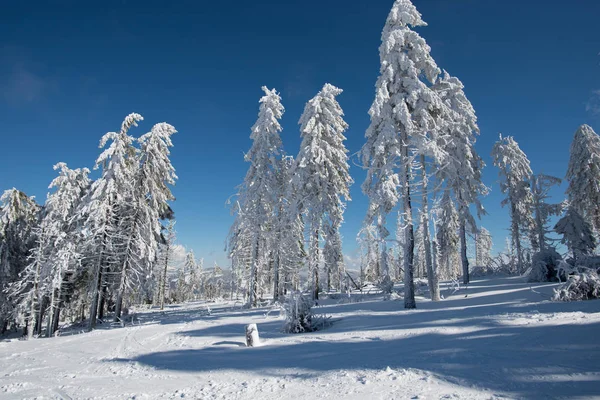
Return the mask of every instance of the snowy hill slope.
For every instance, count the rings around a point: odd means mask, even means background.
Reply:
[[[530,286],[520,278],[479,279],[453,294],[451,289],[444,289],[445,300],[434,304],[420,297],[417,310],[404,310],[402,301],[383,301],[379,295],[365,296],[361,302],[338,304],[339,300],[325,300],[315,311],[331,316],[335,322],[330,328],[316,333],[289,335],[280,333],[283,320],[278,311],[267,313],[270,309],[241,310],[229,304],[211,305],[212,313],[208,315],[206,305],[201,303],[172,307],[165,311],[147,311],[139,314],[139,325],[30,341],[0,341],[0,398],[111,398],[290,399],[344,398],[350,399],[461,398],[469,399],[520,398],[600,397],[600,301],[557,303],[548,301],[554,284]],[[244,348],[244,325],[257,322],[264,345],[256,348]]]

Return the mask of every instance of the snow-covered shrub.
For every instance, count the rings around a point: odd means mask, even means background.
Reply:
[[[596,271],[589,269],[583,269],[580,271],[570,276],[567,281],[557,289],[555,289],[553,299],[557,301],[573,301],[595,299],[600,298],[600,277]]]
[[[284,304],[284,308],[286,316],[286,320],[282,330],[286,333],[295,333],[310,332],[314,330],[313,325],[313,317],[311,309],[313,305],[312,301],[300,293],[293,293],[288,296]]]
[[[477,266],[470,267],[470,271],[469,274],[471,278],[483,277],[495,274],[495,270],[489,266],[483,266],[475,265]]]
[[[392,293],[392,291],[394,284],[389,275],[386,275],[379,281],[378,286],[382,292],[388,294]]]
[[[559,265],[563,258],[552,248],[548,248],[534,254],[531,267],[529,271],[528,278],[528,282],[550,282],[559,280],[559,279]],[[565,276],[561,274],[560,280],[564,280]]]

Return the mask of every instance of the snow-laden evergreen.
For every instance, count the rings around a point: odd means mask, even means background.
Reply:
[[[554,230],[559,234],[563,236],[562,243],[566,244],[574,259],[573,264],[577,265],[577,262],[586,256],[591,255],[597,244],[597,241],[593,231],[592,223],[582,217],[574,207],[569,206],[563,217],[555,225]]]
[[[522,239],[524,231],[528,236],[531,231],[534,223],[532,215],[533,198],[530,186],[530,180],[533,174],[528,158],[511,135],[503,138],[501,134],[499,139],[494,145],[492,152],[495,166],[499,168],[500,190],[508,196],[501,202],[502,206],[508,205],[510,209],[511,225],[511,238],[517,254],[517,271],[524,272],[524,253]]]
[[[452,198],[449,191],[445,191],[438,208],[437,213],[438,214],[436,226],[437,234],[436,234],[438,249],[438,273],[440,278],[445,280],[455,278],[458,276],[456,269],[459,244],[459,229],[460,227],[458,214]]]
[[[561,184],[561,179],[552,176],[541,174],[531,176],[531,188],[533,204],[534,220],[533,230],[531,236],[532,247],[534,251],[542,251],[548,248],[551,240],[547,235],[550,231],[548,226],[550,217],[561,215],[564,204],[550,204],[545,201],[549,198],[549,192],[552,186]]]
[[[567,193],[571,206],[582,216],[589,220],[597,235],[600,231],[600,138],[589,125],[581,125],[575,133],[570,150],[570,156],[566,178],[569,183],[566,193]]]
[[[29,252],[37,240],[36,234],[39,218],[40,208],[33,198],[14,188],[5,191],[0,198],[0,335],[8,328],[16,325],[19,318],[15,318],[15,303],[7,297],[9,286],[18,280],[21,273],[30,261]]]
[[[476,256],[476,265],[486,267],[488,266],[492,258],[492,252],[493,244],[492,237],[489,231],[485,227],[480,227],[476,234],[475,246]]]
[[[105,149],[97,159],[95,169],[102,168],[102,177],[93,182],[84,212],[87,216],[86,227],[89,232],[86,239],[86,250],[94,264],[90,277],[90,311],[89,328],[94,329],[97,319],[97,313],[99,309],[101,316],[109,285],[113,285],[119,276],[118,272],[121,271],[124,253],[123,244],[125,238],[121,234],[119,225],[121,221],[120,217],[127,215],[127,221],[131,216],[129,212],[135,187],[135,183],[138,164],[136,150],[133,145],[134,139],[129,133],[130,128],[143,119],[141,115],[133,113],[125,118],[119,132],[110,132],[104,135],[100,142],[100,148],[104,148],[110,140],[110,146]]]
[[[469,283],[469,265],[467,255],[467,231],[476,232],[476,223],[469,207],[474,204],[478,217],[485,213],[479,197],[488,194],[489,189],[482,183],[481,173],[485,164],[475,149],[476,135],[480,133],[474,108],[464,93],[464,86],[460,80],[444,71],[443,76],[434,84],[434,89],[443,100],[451,111],[447,115],[446,123],[442,128],[445,134],[438,138],[443,141],[442,146],[448,155],[436,173],[439,180],[446,182],[447,187],[453,191],[458,207],[460,229],[459,233],[461,244],[461,256],[463,283]]]
[[[426,25],[420,14],[409,0],[396,0],[389,14],[382,35],[382,43],[380,47],[380,75],[377,81],[375,98],[369,111],[371,122],[366,134],[366,141],[361,150],[363,164],[368,168],[363,190],[370,202],[367,220],[375,219],[378,223],[381,239],[384,244],[389,233],[385,227],[385,218],[401,199],[406,227],[403,232],[406,236],[404,256],[405,292],[405,308],[415,308],[413,275],[414,235],[411,189],[413,162],[417,155],[425,154],[431,156],[437,164],[443,156],[438,145],[426,134],[437,131],[444,106],[436,94],[420,77],[424,77],[431,84],[435,83],[440,71],[430,54],[430,47],[412,28]],[[384,248],[382,252],[385,274],[389,274],[385,261],[387,257]]]
[[[44,316],[47,315],[46,336],[52,335],[57,330],[61,310],[64,306],[63,297],[70,293],[65,293],[64,286],[69,285],[81,274],[79,266],[82,256],[77,247],[80,240],[79,230],[75,220],[75,212],[90,185],[89,170],[85,168],[72,170],[64,163],[59,163],[54,166],[54,170],[59,170],[59,176],[52,181],[48,188],[55,190],[47,196],[39,226],[35,229],[37,239],[29,257],[29,264],[20,274],[20,279],[12,284],[10,290],[14,303],[19,307],[15,316],[25,317],[27,321],[29,338],[42,333]]]
[[[324,233],[334,236],[329,241],[330,252],[340,253],[341,241],[336,233],[343,220],[343,214],[346,201],[350,200],[349,188],[353,181],[349,174],[347,150],[344,144],[346,139],[343,134],[348,127],[343,118],[344,114],[336,98],[343,91],[330,84],[325,84],[321,91],[307,103],[300,119],[302,143],[292,173],[292,181],[297,193],[297,201],[306,216],[310,238],[309,255],[309,267],[312,280],[313,299],[317,299],[320,288],[319,278],[320,242]],[[333,257],[341,262],[341,254]]]
[[[252,306],[257,306],[258,294],[259,276],[267,265],[268,251],[265,247],[267,243],[267,235],[274,221],[275,205],[278,201],[277,182],[279,159],[283,152],[280,134],[282,128],[279,122],[284,111],[280,96],[275,89],[263,88],[265,94],[260,100],[260,106],[257,120],[251,130],[252,145],[249,151],[245,156],[245,160],[250,163],[245,179],[239,189],[237,207],[233,211],[238,214],[235,231],[232,237],[236,242],[230,247],[237,250],[241,244],[240,240],[250,240],[252,248],[249,261],[250,275],[248,285],[247,305]],[[241,235],[250,235],[250,238]]]

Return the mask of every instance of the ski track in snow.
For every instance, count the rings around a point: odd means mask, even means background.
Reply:
[[[73,327],[60,337],[28,341],[8,340],[0,341],[0,399],[178,399],[182,398],[201,399],[433,399],[564,398],[600,398],[600,301],[560,303],[547,301],[556,284],[536,284],[532,287],[519,277],[495,277],[478,280],[454,293],[449,285],[442,288],[445,300],[435,303],[419,297],[416,310],[403,310],[403,301],[383,301],[380,295],[356,295],[351,303],[324,299],[314,312],[331,316],[335,323],[324,331],[295,335],[282,334],[283,316],[269,308],[242,310],[231,303],[211,304],[209,313],[204,302],[168,307],[165,311],[153,310],[138,311],[139,323],[122,327],[101,326],[95,331],[83,334]],[[263,345],[255,348],[245,348],[244,328],[247,323],[257,323]]]

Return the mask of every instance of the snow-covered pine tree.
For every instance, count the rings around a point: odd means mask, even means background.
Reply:
[[[493,245],[492,237],[489,231],[485,227],[480,227],[476,234],[475,246],[476,250],[476,266],[487,266],[491,260],[491,253]]]
[[[150,270],[150,266],[155,260],[162,227],[159,219],[168,214],[169,207],[168,202],[175,199],[168,185],[174,185],[177,177],[169,158],[172,145],[171,136],[177,132],[174,127],[166,123],[160,123],[153,126],[152,130],[138,139],[141,149],[139,160],[132,157],[128,160],[133,184],[126,189],[131,191],[127,196],[130,200],[128,212],[119,218],[119,229],[124,235],[125,239],[122,244],[122,264],[120,268],[120,279],[118,285],[115,312],[115,321],[120,319],[124,295],[136,284],[140,284]]]
[[[274,282],[274,286],[278,287],[280,294],[287,293],[291,290],[299,290],[296,279],[299,275],[299,271],[304,265],[304,261],[306,254],[304,243],[304,232],[305,226],[301,211],[297,200],[297,192],[293,185],[290,184],[292,169],[295,163],[294,157],[289,156],[283,157],[280,173],[283,180],[279,189],[283,191],[283,201],[281,207],[281,213],[277,220],[280,238],[280,242],[274,246],[279,253],[279,261],[278,282]]]
[[[259,292],[258,284],[261,280],[259,276],[263,267],[260,255],[264,253],[268,253],[267,249],[261,249],[260,246],[266,244],[266,237],[269,227],[273,225],[274,209],[277,198],[277,193],[274,189],[276,185],[278,164],[277,159],[282,152],[282,145],[280,134],[282,129],[279,122],[284,112],[280,96],[275,89],[270,90],[266,87],[262,87],[265,94],[260,100],[260,106],[257,120],[252,129],[251,137],[253,143],[245,159],[250,165],[243,183],[239,188],[238,194],[240,207],[234,210],[242,220],[237,222],[239,232],[246,232],[253,235],[252,240],[252,249],[250,265],[250,273],[247,303],[250,308],[256,306]]]
[[[563,235],[562,243],[566,245],[573,255],[574,265],[577,266],[577,262],[584,257],[592,254],[597,244],[596,238],[594,234],[592,224],[582,217],[575,208],[569,206],[565,214],[556,224],[554,229],[558,234]]]
[[[5,191],[0,198],[0,334],[5,332],[9,325],[14,325],[14,305],[7,296],[7,290],[10,284],[18,280],[20,274],[28,264],[28,257],[31,249],[35,247],[37,238],[34,232],[39,222],[40,207],[33,198],[14,188]]]
[[[344,270],[344,263],[342,251],[342,244],[338,225],[334,226],[326,225],[324,230],[325,236],[325,242],[323,252],[324,265],[326,276],[326,285],[329,292],[334,285],[338,290],[342,291],[342,287]]]
[[[378,230],[375,224],[371,223],[371,224],[363,226],[357,235],[357,242],[359,245],[361,253],[361,261],[360,284],[362,285],[366,282],[373,282],[379,280],[380,276],[379,275],[378,251],[379,245],[378,234]]]
[[[461,256],[463,283],[469,283],[469,267],[467,255],[467,240],[466,235],[468,228],[472,231],[476,230],[476,224],[470,209],[471,204],[475,205],[478,217],[485,213],[479,197],[484,196],[490,191],[482,182],[481,177],[482,170],[485,164],[474,148],[479,129],[474,108],[464,93],[464,86],[460,80],[444,71],[443,76],[434,84],[434,89],[449,108],[445,115],[445,122],[441,128],[445,134],[440,135],[441,145],[449,155],[444,160],[444,164],[437,169],[436,174],[440,181],[445,181],[448,188],[452,190],[458,204],[459,223],[460,227],[459,232],[461,244]]]
[[[414,235],[412,201],[410,184],[412,179],[412,165],[416,156],[429,153],[437,162],[441,155],[437,153],[439,146],[429,146],[433,143],[427,134],[435,131],[440,123],[439,119],[443,114],[444,105],[434,91],[419,78],[423,77],[433,84],[441,72],[430,54],[430,48],[426,43],[411,27],[426,26],[420,14],[409,0],[397,0],[392,7],[383,30],[380,51],[381,70],[376,86],[375,99],[369,111],[371,123],[366,133],[367,140],[361,151],[363,162],[368,168],[367,177],[363,185],[363,190],[370,200],[368,219],[387,215],[402,197],[404,218],[406,224],[405,233],[404,269],[405,279],[405,308],[415,308],[413,273]]]
[[[234,286],[237,294],[249,275],[252,263],[254,234],[250,230],[248,223],[241,211],[241,206],[237,200],[232,208],[232,213],[235,213],[234,222],[230,228],[226,242],[225,250],[231,260],[232,276],[232,291]]]
[[[499,169],[500,185],[501,191],[507,195],[501,204],[510,206],[511,226],[511,237],[517,253],[517,268],[519,273],[522,273],[524,269],[523,248],[521,238],[523,231],[530,233],[533,225],[532,211],[533,199],[530,187],[530,180],[533,174],[531,169],[529,160],[525,154],[519,147],[517,143],[512,136],[504,137],[501,134],[499,139],[494,145],[492,153],[494,163]]]
[[[600,234],[600,138],[589,125],[581,125],[575,133],[570,150],[570,158],[566,178],[569,184],[566,192],[571,206],[583,217],[590,221],[597,235]]]
[[[37,242],[29,257],[30,263],[20,275],[20,279],[12,285],[11,290],[14,300],[27,315],[28,327],[28,337],[32,338],[34,334],[42,334],[42,322],[46,309],[49,309],[46,327],[46,335],[51,336],[58,327],[60,312],[64,305],[62,300],[65,278],[74,274],[79,264],[80,256],[76,249],[79,235],[73,223],[74,214],[90,184],[88,176],[89,172],[87,168],[73,170],[69,169],[65,163],[59,163],[54,166],[54,170],[59,170],[59,176],[52,181],[48,188],[56,190],[49,194],[43,209],[41,220],[39,226],[36,230]],[[40,306],[49,303],[46,307]]]
[[[438,265],[439,275],[441,279],[447,279],[456,278],[455,269],[452,264],[458,249],[460,239],[458,233],[460,228],[459,217],[449,191],[445,190],[439,206],[437,225],[438,261]]]
[[[130,128],[143,119],[141,115],[133,113],[124,118],[120,132],[110,132],[104,135],[100,142],[101,149],[111,140],[110,146],[101,153],[96,162],[95,169],[102,167],[102,176],[92,184],[83,213],[87,215],[86,228],[88,234],[84,244],[86,256],[94,260],[90,274],[90,311],[89,330],[94,329],[99,311],[101,316],[108,288],[114,281],[114,275],[122,273],[124,249],[123,245],[124,239],[120,228],[121,218],[130,213],[131,197],[135,186],[138,161],[133,143],[134,139],[128,133]]]
[[[354,182],[349,174],[347,150],[344,144],[345,137],[343,134],[348,127],[343,118],[344,114],[336,99],[342,90],[330,84],[325,84],[321,91],[307,103],[300,119],[302,141],[292,174],[293,184],[297,191],[297,200],[301,208],[306,214],[309,225],[310,246],[309,251],[309,270],[311,275],[313,299],[318,299],[319,288],[319,242],[321,238],[323,226],[328,225],[333,229],[338,229],[342,222],[346,201],[350,200],[349,186]]]
[[[561,214],[564,205],[562,203],[556,204],[550,204],[546,202],[550,188],[555,185],[560,185],[561,179],[552,176],[541,174],[531,176],[531,187],[533,204],[534,218],[534,227],[531,240],[534,252],[542,251],[548,248],[549,239],[546,235],[550,230],[548,226],[550,216],[557,216]]]

